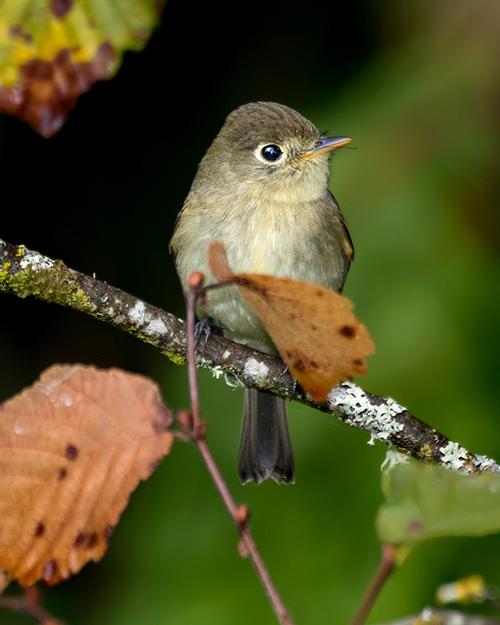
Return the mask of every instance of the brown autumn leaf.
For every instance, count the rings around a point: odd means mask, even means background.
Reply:
[[[242,294],[255,309],[293,376],[308,393],[317,401],[325,400],[332,387],[344,380],[352,380],[356,374],[365,374],[367,369],[366,356],[374,352],[374,344],[367,330],[352,313],[352,303],[345,297],[329,289],[303,281],[260,274],[236,274],[230,269],[223,242],[215,242],[210,245],[207,261],[210,269],[217,281],[237,284]]]
[[[162,402],[158,388],[150,379],[115,369],[100,370],[90,366],[51,366],[35,384],[0,406],[0,567],[25,587],[41,579],[51,586],[76,573],[90,560],[98,561],[104,555],[111,535],[132,492],[140,481],[148,478],[164,455],[169,452],[173,439],[168,429],[173,420],[171,412]]]

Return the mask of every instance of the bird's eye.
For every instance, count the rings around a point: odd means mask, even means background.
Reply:
[[[274,144],[264,146],[261,150],[261,155],[265,160],[273,162],[279,160],[282,155],[282,151],[280,147]]]

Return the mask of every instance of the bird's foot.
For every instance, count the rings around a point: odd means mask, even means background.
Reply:
[[[216,324],[214,320],[210,317],[206,317],[196,323],[195,328],[195,344],[198,345],[203,334],[205,335],[204,343],[206,344],[210,335],[224,336],[224,328],[221,326]]]

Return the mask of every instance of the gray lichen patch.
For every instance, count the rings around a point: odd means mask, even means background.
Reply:
[[[136,301],[133,307],[128,310],[128,319],[135,329],[140,333],[148,337],[163,336],[168,332],[168,328],[161,318],[149,312],[144,302],[140,301]]]
[[[336,388],[334,393],[330,394],[327,402],[332,411],[342,410],[344,422],[351,426],[366,430],[376,439],[385,440],[403,430],[404,426],[393,418],[406,410],[392,398],[385,398],[382,403],[374,403],[359,386],[345,381],[341,386]]]

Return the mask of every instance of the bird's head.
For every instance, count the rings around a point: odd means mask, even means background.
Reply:
[[[317,195],[326,191],[329,173],[329,157],[333,151],[348,144],[352,139],[345,137],[324,137],[314,124],[292,109],[276,103],[257,102],[243,105],[230,114],[204,159],[204,168],[214,182],[219,178],[221,184],[256,186],[264,192],[304,195]]]

